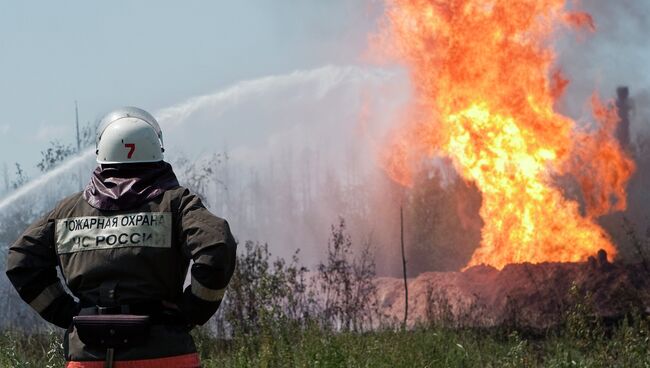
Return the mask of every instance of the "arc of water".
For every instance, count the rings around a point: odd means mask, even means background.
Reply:
[[[308,83],[315,83],[317,90],[316,97],[320,98],[328,92],[345,82],[351,82],[365,80],[381,80],[391,78],[395,73],[379,68],[363,68],[355,66],[336,66],[329,65],[309,70],[301,70],[286,74],[268,76],[252,80],[243,81],[223,90],[210,94],[191,98],[186,101],[171,107],[159,110],[155,115],[161,124],[179,124],[186,120],[191,114],[205,106],[222,106],[220,112],[239,103],[246,97],[263,94],[276,89],[285,89]]]
[[[67,172],[78,165],[87,160],[94,155],[96,149],[92,148],[83,151],[47,173],[25,184],[0,201],[0,212],[4,211],[4,210],[17,200],[37,189],[49,183],[53,179]]]
[[[221,112],[229,107],[237,104],[246,97],[262,94],[277,88],[285,89],[307,83],[315,83],[318,89],[316,96],[321,96],[343,83],[366,80],[382,80],[390,78],[394,73],[382,69],[351,66],[328,66],[307,70],[301,70],[286,74],[268,76],[256,79],[239,82],[229,87],[211,94],[192,98],[179,104],[159,110],[154,114],[163,125],[178,124],[183,122],[194,112],[205,106],[222,106]],[[24,185],[0,200],[0,212],[4,211],[14,202],[45,185],[52,180],[76,167],[94,155],[94,148],[83,151],[56,168]]]

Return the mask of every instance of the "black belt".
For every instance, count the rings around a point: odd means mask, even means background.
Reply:
[[[111,315],[124,314],[150,316],[153,323],[164,324],[187,324],[186,319],[181,315],[180,311],[166,307],[160,302],[146,302],[142,303],[137,303],[106,307],[100,306],[94,306],[82,307],[78,315]]]
[[[107,315],[122,314],[145,315],[153,315],[161,312],[166,307],[163,307],[162,303],[156,302],[149,302],[147,303],[143,303],[127,304],[115,306],[110,306],[106,307],[102,306],[92,306],[82,307],[79,315]]]

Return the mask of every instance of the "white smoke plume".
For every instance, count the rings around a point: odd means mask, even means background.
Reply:
[[[616,97],[616,88],[623,85],[629,86],[632,95],[648,89],[650,85],[650,39],[646,36],[650,30],[650,2],[634,0],[591,0],[580,2],[577,7],[591,14],[597,27],[595,33],[584,33],[577,35],[573,32],[568,32],[557,43],[558,63],[571,82],[568,88],[566,108],[573,117],[581,117],[589,114],[590,107],[588,103],[590,95],[597,91],[604,99],[612,99]]]
[[[407,88],[401,74],[393,70],[366,68],[354,66],[325,66],[315,69],[298,71],[240,82],[211,94],[192,98],[173,106],[153,112],[162,126],[166,147],[166,159],[175,164],[182,184],[189,184],[199,165],[214,171],[208,188],[204,193],[207,203],[219,215],[228,219],[239,239],[268,242],[275,254],[286,256],[296,248],[305,248],[307,256],[317,256],[326,240],[329,226],[345,213],[346,199],[334,199],[324,190],[360,183],[375,166],[375,144],[382,140],[393,111],[403,103]],[[49,209],[58,200],[80,189],[85,185],[94,166],[94,149],[89,149],[55,169],[32,181],[0,200],[0,214],[7,215],[16,203],[32,208],[35,214]],[[367,105],[372,105],[372,121],[361,125],[360,113]],[[195,171],[187,172],[186,167],[193,162]],[[221,153],[221,165],[212,158]]]
[[[396,114],[405,105],[409,89],[404,73],[393,70],[355,66],[328,66],[240,82],[211,94],[195,97],[174,106],[154,112],[164,130],[168,159],[175,163],[182,155],[195,165],[215,168],[214,179],[206,190],[208,202],[216,213],[229,219],[240,240],[268,241],[274,254],[286,255],[299,246],[310,256],[317,256],[326,241],[329,224],[336,223],[338,215],[349,215],[349,207],[364,207],[363,199],[350,194],[349,188],[372,183],[376,168],[376,153]],[[576,36],[574,32],[564,31],[556,44],[559,66],[571,81],[562,108],[565,113],[577,119],[590,115],[589,98],[595,90],[604,98],[614,98],[617,85],[628,85],[637,103],[637,113],[632,122],[632,131],[636,133],[647,130],[650,83],[650,50],[648,38],[650,3],[633,0],[593,0],[577,5],[594,16],[597,29],[595,33]],[[86,170],[88,176],[92,161],[89,157],[83,170],[71,162],[33,182],[0,201],[0,212],[5,211],[17,200],[25,200],[66,172]],[[375,228],[394,226],[376,219],[370,213],[361,232],[371,234]],[[65,190],[57,192],[56,198],[79,189],[78,178]],[[216,165],[214,154],[227,152],[229,158]],[[297,193],[297,198],[290,197],[289,192]],[[181,180],[188,180],[181,171]]]

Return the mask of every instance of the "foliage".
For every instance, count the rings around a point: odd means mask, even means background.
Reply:
[[[0,367],[33,367],[46,368],[63,367],[64,363],[63,350],[61,338],[59,331],[51,331],[47,333],[29,334],[30,335],[6,331],[0,337]]]
[[[408,330],[378,330],[374,332],[337,332],[325,330],[314,324],[303,326],[277,324],[272,331],[248,336],[247,340],[237,336],[230,340],[218,339],[203,331],[195,331],[194,336],[202,356],[203,366],[207,368],[254,367],[493,367],[650,367],[650,319],[638,316],[620,322],[610,331],[609,336],[602,336],[591,345],[585,346],[575,340],[571,332],[564,329],[552,332],[542,338],[528,337],[514,331],[509,333],[495,330],[453,329],[431,326]],[[0,339],[0,367],[63,367],[60,351],[60,338],[48,334],[25,336],[14,334],[5,334]]]
[[[13,189],[16,189],[29,181],[29,178],[25,173],[23,169],[19,163],[15,163],[16,169],[15,175],[15,179],[13,180],[11,185]]]
[[[41,161],[36,165],[41,172],[45,172],[49,171],[55,167],[61,162],[71,155],[77,151],[69,144],[65,144],[55,140],[50,142],[50,147],[43,151],[41,151]]]
[[[289,263],[282,259],[271,260],[271,254],[268,250],[268,245],[248,241],[245,245],[243,250],[238,257],[238,264],[228,289],[228,295],[221,307],[227,321],[237,334],[257,334],[276,323],[301,323],[310,318],[313,314],[314,303],[312,294],[307,290],[306,277],[307,268],[299,266],[297,251]]]
[[[229,156],[225,151],[224,153],[215,153],[211,155],[206,159],[196,161],[192,161],[182,155],[180,155],[176,161],[174,166],[180,169],[179,175],[182,179],[185,186],[204,200],[208,198],[209,190],[211,184],[218,188],[225,187],[225,183],[218,177],[219,166],[228,162]]]
[[[632,248],[635,252],[638,260],[640,259],[646,271],[650,271],[650,263],[646,254],[649,247],[648,245],[650,240],[647,233],[645,239],[641,239],[637,232],[635,228],[635,224],[629,219],[625,216],[623,216],[622,219],[623,224],[622,225],[624,231]]]
[[[445,180],[444,175],[440,170],[423,168],[414,179],[414,185],[405,191],[404,214],[405,236],[409,276],[414,276],[426,271],[455,271],[466,265],[472,253],[479,243],[482,221],[478,215],[481,202],[480,194],[475,187],[467,184],[461,180]]]
[[[497,328],[482,329],[433,323],[421,325],[406,330],[393,326],[374,326],[370,331],[355,327],[354,316],[372,314],[376,305],[360,300],[347,305],[334,299],[327,303],[315,295],[308,281],[308,270],[299,265],[297,252],[290,262],[273,258],[265,244],[247,242],[238,256],[239,264],[221,311],[228,323],[227,334],[214,335],[207,327],[197,328],[192,332],[205,367],[512,367],[650,367],[650,320],[647,316],[636,313],[614,323],[607,324],[595,317],[590,296],[573,287],[570,291],[571,301],[561,326],[549,329],[543,334],[531,335],[509,324]],[[60,333],[27,334],[5,332],[0,338],[0,367],[63,367]],[[330,294],[355,298],[355,293],[367,280],[356,276],[355,267],[371,274],[370,262],[351,257],[350,240],[345,231],[345,222],[341,221],[332,230],[327,261],[317,267],[330,276],[322,276],[320,271],[312,276],[318,290],[322,290],[321,282],[341,283],[339,291],[331,289]],[[328,305],[334,312],[326,315],[324,305]],[[335,320],[323,324],[326,317]],[[351,323],[339,323],[348,319]]]
[[[371,255],[370,244],[366,244],[359,257],[353,259],[353,248],[350,236],[346,234],[345,220],[340,217],[338,226],[331,225],[331,236],[328,242],[327,255],[327,262],[318,264],[318,287],[324,299],[323,318],[323,324],[336,330],[347,330],[360,331],[367,327],[371,327],[376,306],[376,287],[373,281],[375,274],[375,268],[374,261]]]
[[[95,136],[94,127],[89,123],[83,126],[82,126],[79,132],[79,141],[74,144],[69,144],[63,143],[57,140],[51,141],[49,147],[42,151],[41,152],[41,161],[36,165],[41,172],[47,172],[54,168],[69,157],[78,152],[76,145],[77,143],[79,145],[79,149],[89,147],[94,144]]]

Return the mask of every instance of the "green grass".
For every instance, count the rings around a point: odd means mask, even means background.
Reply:
[[[525,337],[516,332],[503,330],[453,330],[433,327],[402,331],[386,331],[363,333],[330,333],[314,327],[305,329],[281,328],[255,336],[239,337],[228,343],[197,336],[200,343],[204,367],[469,367],[650,367],[650,344],[647,319],[633,322],[624,321],[609,331],[598,328],[599,332],[594,335],[593,331],[573,331],[569,328],[547,332],[545,336]]]
[[[600,325],[574,324],[536,336],[525,336],[520,333],[503,329],[479,330],[472,329],[454,330],[431,326],[406,331],[390,330],[362,333],[348,332],[336,333],[326,331],[314,325],[303,327],[279,324],[255,334],[238,335],[232,340],[217,340],[200,329],[193,331],[205,368],[248,367],[410,367],[650,367],[650,339],[648,319],[636,318],[630,321],[622,321],[615,327],[608,329]],[[22,335],[6,333],[0,337],[0,367],[63,367],[63,362],[59,334]]]
[[[32,367],[45,368],[64,367],[63,347],[61,343],[62,333],[54,332],[39,334],[24,334],[5,331],[0,337],[0,367],[18,367],[23,368]]]

